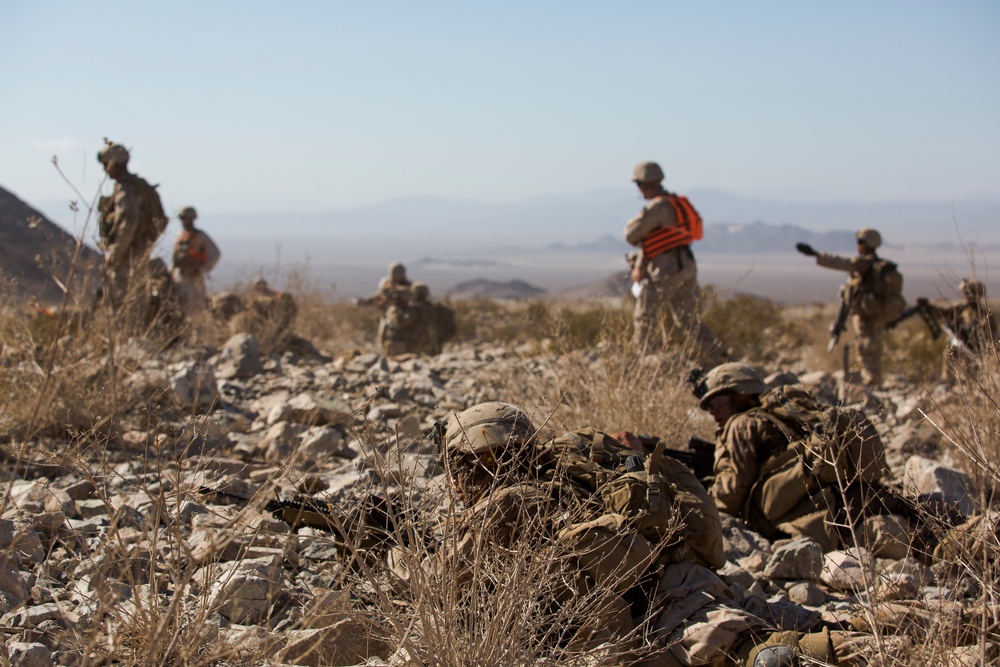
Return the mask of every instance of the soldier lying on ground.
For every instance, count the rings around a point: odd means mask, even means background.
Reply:
[[[647,457],[599,431],[584,429],[563,435],[541,434],[522,411],[506,403],[484,403],[462,412],[449,422],[442,444],[442,455],[455,491],[469,509],[458,515],[448,515],[444,542],[419,565],[399,555],[393,561],[402,586],[415,580],[424,585],[455,586],[469,595],[462,609],[485,604],[476,586],[492,577],[486,564],[512,557],[509,568],[522,567],[526,558],[536,563],[544,575],[523,584],[538,599],[537,608],[551,611],[556,628],[541,626],[551,644],[583,650],[611,647],[618,655],[618,664],[658,666],[743,664],[772,630],[764,620],[736,606],[729,588],[705,563],[723,561],[719,518],[707,497],[692,491],[701,487],[690,471],[657,451]],[[830,634],[824,631],[805,638],[798,632],[777,637],[818,660],[833,659]],[[684,521],[696,509],[711,520]],[[775,650],[768,649],[757,664],[764,665]]]
[[[769,538],[810,537],[828,552],[853,543],[851,527],[861,527],[868,516],[895,514],[907,527],[916,515],[910,504],[880,482],[887,470],[883,443],[871,422],[859,411],[822,405],[800,386],[786,386],[769,389],[755,370],[741,363],[726,363],[711,370],[705,376],[691,378],[700,407],[710,413],[717,424],[715,466],[715,479],[710,491],[720,511],[742,518],[751,528]],[[929,533],[908,528],[915,540],[931,541]],[[932,545],[917,544],[927,554]]]

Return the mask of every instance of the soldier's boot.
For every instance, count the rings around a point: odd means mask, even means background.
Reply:
[[[800,663],[797,649],[787,646],[780,645],[778,646],[767,646],[760,650],[756,655],[751,667],[799,667]]]
[[[796,667],[803,664],[817,664],[838,665],[829,630],[825,628],[821,631],[812,633],[789,631],[774,632],[765,642],[754,647],[750,652],[746,662],[747,667]],[[809,660],[802,660],[803,656]]]

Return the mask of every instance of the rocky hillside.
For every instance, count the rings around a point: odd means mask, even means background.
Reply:
[[[8,291],[18,301],[26,301],[35,298],[44,303],[55,303],[62,299],[63,293],[59,283],[65,284],[70,264],[76,250],[76,240],[68,233],[10,192],[0,187],[0,247],[4,248],[3,273],[14,281],[13,288]],[[100,258],[99,253],[84,245],[80,252],[79,276],[89,277]]]
[[[388,527],[389,540],[412,545],[416,535],[400,527],[409,512],[437,518],[454,510],[433,434],[435,423],[477,402],[519,397],[529,406],[543,392],[577,401],[584,388],[578,379],[569,383],[577,397],[567,395],[557,378],[607,378],[609,351],[569,355],[519,352],[484,344],[461,344],[436,357],[382,358],[371,352],[342,353],[331,358],[262,353],[254,337],[238,333],[220,348],[178,345],[165,352],[144,339],[133,339],[116,349],[118,407],[102,410],[99,397],[78,402],[70,391],[55,399],[52,427],[28,420],[5,421],[6,499],[0,525],[0,619],[11,664],[159,664],[414,665],[446,647],[435,645],[421,601],[393,593],[382,532],[362,534],[331,519],[326,529],[299,525],[301,510],[265,510],[266,500],[318,496],[349,516],[373,493],[403,504],[366,508]],[[910,649],[932,633],[955,638],[966,623],[985,623],[981,588],[910,553],[893,525],[871,524],[868,548],[825,553],[809,539],[771,543],[731,517],[724,521],[727,563],[721,572],[740,601],[780,629],[809,631],[824,626],[850,628],[855,618],[880,619],[880,631],[892,635],[891,646]],[[927,424],[922,411],[962,406],[968,398],[941,385],[928,394],[900,383],[875,395],[856,394],[883,434],[895,479],[911,494],[933,494],[969,514],[977,503],[974,481],[945,459],[944,434]],[[684,430],[710,436],[712,424],[689,397],[669,399]],[[826,400],[835,401],[843,378],[819,371],[792,377]],[[111,360],[91,352],[73,369],[93,387],[104,386]],[[978,647],[950,639],[941,664],[975,664]],[[591,423],[607,430],[627,428],[630,424]],[[443,623],[456,610],[438,609]],[[540,424],[546,407],[533,407]]]

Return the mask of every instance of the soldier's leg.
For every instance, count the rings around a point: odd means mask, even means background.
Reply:
[[[643,288],[634,306],[634,340],[638,348],[654,351],[660,348],[664,337],[663,318],[666,307],[666,300],[663,281],[655,281],[647,279],[642,282]]]
[[[698,354],[702,363],[711,366],[718,365],[727,359],[726,351],[710,329],[701,319],[699,297],[700,293],[697,278],[697,264],[687,253],[680,253],[680,270],[663,281],[666,302],[674,323],[689,336],[693,337],[699,347]]]
[[[882,380],[882,328],[878,319],[863,317],[856,314],[853,319],[853,323],[857,340],[858,350],[862,365],[862,379],[867,385],[878,387]]]
[[[661,663],[656,655],[640,665],[647,667],[663,664],[700,665],[733,664],[741,657],[745,657],[750,647],[767,637],[767,623],[758,617],[734,605],[730,599],[731,590],[716,574],[707,568],[687,561],[666,566],[658,582],[656,596],[650,610],[658,614],[651,632],[673,662]]]

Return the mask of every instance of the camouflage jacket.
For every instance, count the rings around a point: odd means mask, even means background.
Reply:
[[[113,267],[125,264],[132,258],[141,256],[149,251],[165,228],[168,221],[155,188],[139,176],[128,173],[118,179],[111,195],[99,200],[99,228],[102,245],[109,265]]]

